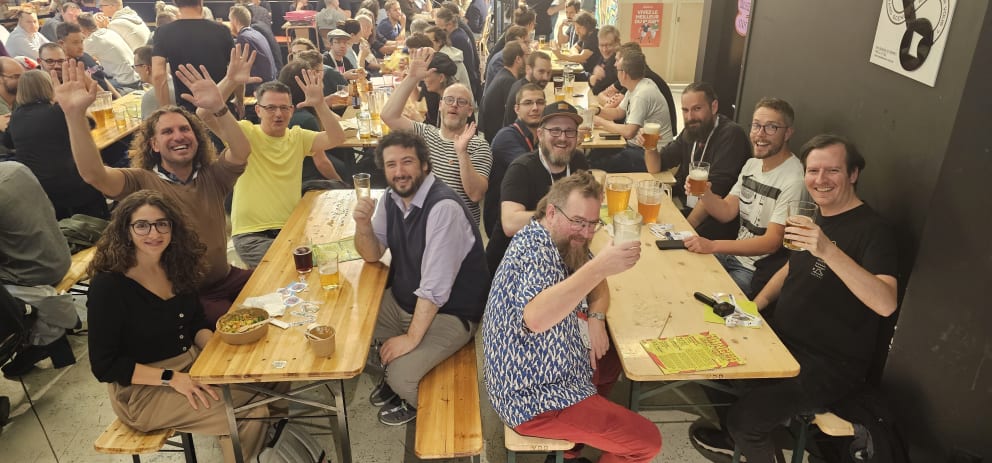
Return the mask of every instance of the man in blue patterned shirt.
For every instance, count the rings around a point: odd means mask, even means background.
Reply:
[[[553,184],[548,194],[538,205],[534,220],[515,235],[494,279],[483,321],[486,387],[495,410],[504,422],[520,434],[559,439],[595,446],[604,452],[599,462],[649,462],[660,451],[661,439],[657,428],[647,419],[605,398],[619,373],[619,362],[605,329],[605,314],[609,305],[609,290],[605,278],[631,268],[640,257],[640,242],[628,242],[606,247],[593,258],[587,245],[601,225],[599,214],[602,198],[601,187],[587,171],[580,171]],[[589,462],[579,455],[580,445],[566,453],[566,461]]]

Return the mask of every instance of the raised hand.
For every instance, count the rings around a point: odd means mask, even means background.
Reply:
[[[300,76],[295,77],[297,83],[304,92],[306,99],[297,105],[298,108],[309,107],[317,107],[317,105],[324,103],[323,88],[323,70],[316,71],[307,69],[303,69]]]
[[[62,79],[61,84],[55,71],[50,71],[54,87],[54,99],[58,102],[64,113],[68,114],[85,115],[86,110],[95,101],[98,88],[98,84],[87,76],[84,63],[70,58],[64,65],[62,71]]]
[[[424,47],[413,51],[410,55],[410,59],[408,71],[408,76],[413,78],[419,81],[424,79],[428,74],[429,66],[434,54],[434,50],[429,47]]]
[[[225,105],[224,100],[218,87],[211,78],[205,66],[201,65],[199,73],[193,65],[185,64],[179,66],[176,73],[179,80],[185,84],[193,94],[186,93],[180,94],[181,98],[189,102],[199,108],[202,108],[214,113],[222,110]]]
[[[226,78],[231,82],[238,85],[261,83],[262,79],[259,77],[253,77],[250,75],[252,66],[255,61],[257,53],[247,44],[241,45],[236,44],[230,54],[230,60],[227,71]]]
[[[460,153],[467,152],[467,148],[470,141],[475,135],[477,126],[475,122],[468,123],[454,142],[454,146],[456,153]]]

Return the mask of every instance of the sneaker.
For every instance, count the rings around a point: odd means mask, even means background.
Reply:
[[[393,391],[383,378],[372,391],[369,398],[370,403],[374,406],[381,407],[393,401],[397,398],[397,394]]]
[[[715,463],[731,463],[733,458],[734,448],[734,443],[728,434],[721,430],[710,427],[706,424],[697,422],[690,426],[689,433],[690,442],[697,451],[706,458]],[[747,462],[746,458],[742,456],[740,462]]]
[[[378,416],[379,421],[383,424],[391,426],[396,426],[405,424],[416,419],[417,411],[404,400],[398,398],[386,404],[380,410]]]

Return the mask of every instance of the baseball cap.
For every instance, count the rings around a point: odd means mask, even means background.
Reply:
[[[440,52],[436,52],[428,66],[428,69],[433,69],[442,74],[449,76],[455,76],[457,73],[457,67],[454,61],[446,54]]]
[[[542,115],[540,122],[542,124],[551,118],[561,116],[568,117],[575,121],[577,125],[582,124],[583,119],[574,106],[566,102],[556,102],[547,104]]]

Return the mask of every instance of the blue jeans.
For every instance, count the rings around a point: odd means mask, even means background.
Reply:
[[[751,286],[751,282],[754,271],[744,266],[735,256],[723,254],[713,254],[729,274],[741,290],[746,294],[750,294]]]

